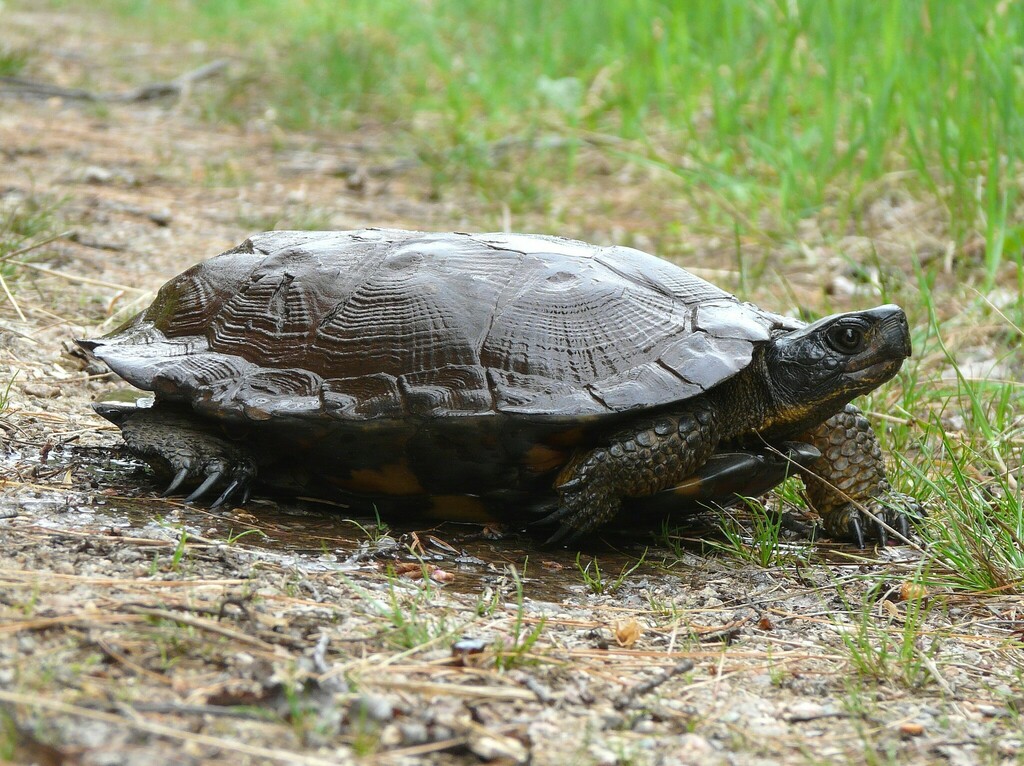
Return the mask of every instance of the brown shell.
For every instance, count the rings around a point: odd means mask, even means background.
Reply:
[[[737,299],[685,270],[643,252],[623,247],[602,248],[563,238],[507,234],[443,234],[371,229],[345,232],[266,232],[186,271],[163,286],[151,307],[96,345],[95,353],[126,380],[163,398],[191,402],[198,411],[220,417],[262,420],[278,417],[362,420],[416,416],[437,417],[502,413],[562,419],[648,408],[697,396],[746,367],[756,344],[795,324]]]

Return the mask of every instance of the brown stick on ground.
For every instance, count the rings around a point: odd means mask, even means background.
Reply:
[[[181,97],[194,83],[214,76],[226,69],[229,63],[227,59],[218,59],[184,73],[169,81],[151,83],[120,93],[97,93],[83,89],[68,88],[15,76],[0,77],[0,92],[40,98],[58,98],[96,102],[117,102],[126,103],[147,101],[167,96]]]

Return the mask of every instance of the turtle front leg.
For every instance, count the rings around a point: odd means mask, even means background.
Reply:
[[[856,542],[863,549],[867,537],[876,539],[884,545],[888,539],[888,526],[904,537],[909,537],[909,518],[923,516],[923,508],[913,497],[894,491],[887,478],[882,451],[869,422],[857,407],[849,403],[844,409],[807,434],[805,438],[821,452],[822,456],[800,471],[810,503],[821,516],[827,534],[832,537]]]
[[[678,483],[695,472],[711,455],[719,441],[718,415],[709,407],[695,406],[681,412],[641,421],[634,427],[613,434],[606,444],[580,454],[563,469],[553,484],[559,495],[559,508],[539,523],[559,523],[559,528],[547,543],[569,542],[609,521],[618,513],[624,497],[648,496]]]
[[[126,444],[131,452],[149,464],[160,477],[171,480],[162,496],[172,495],[180,488],[194,488],[185,500],[190,503],[216,489],[221,492],[210,508],[217,508],[236,495],[242,504],[246,502],[258,467],[247,449],[209,432],[187,417],[156,407],[151,409],[141,409],[124,417],[118,424]]]

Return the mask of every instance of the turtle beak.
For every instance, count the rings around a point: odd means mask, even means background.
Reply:
[[[888,304],[862,312],[864,316],[876,322],[876,330],[882,338],[885,347],[892,348],[894,352],[902,354],[902,358],[909,358],[912,354],[912,347],[908,321],[905,314],[901,308],[892,304]]]

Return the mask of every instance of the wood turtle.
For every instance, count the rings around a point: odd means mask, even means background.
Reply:
[[[247,500],[254,481],[285,491],[373,503],[451,519],[493,517],[529,521],[528,509],[547,508],[546,522],[557,526],[552,541],[568,541],[622,514],[642,520],[646,508],[690,510],[698,500],[724,501],[765,491],[798,469],[828,534],[860,543],[870,538],[886,541],[888,527],[905,534],[917,504],[888,485],[881,451],[868,421],[849,401],[893,377],[912,350],[904,311],[892,305],[830,316],[810,325],[761,310],[668,262],[627,247],[599,247],[559,237],[510,234],[433,233],[370,229],[334,232],[267,231],[165,283],[150,307],[106,337],[80,342],[129,383],[153,395],[112,396],[94,407],[120,427],[129,449],[171,480],[166,494],[193,487],[189,500],[219,494],[214,504]]]

